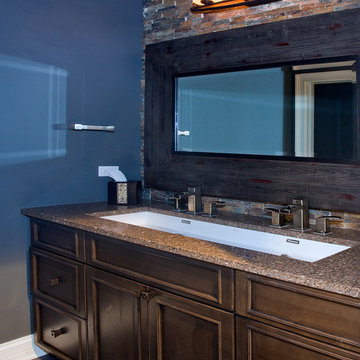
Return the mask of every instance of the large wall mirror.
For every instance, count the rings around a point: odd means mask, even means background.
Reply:
[[[286,203],[296,196],[308,197],[312,208],[331,209],[360,212],[360,126],[359,63],[360,45],[359,8],[218,32],[152,44],[146,47],[145,78],[144,175],[145,187],[173,191],[183,191],[188,184],[200,184],[203,194],[222,197],[264,202]]]
[[[281,159],[294,157],[333,161],[350,160],[358,162],[357,153],[358,135],[356,131],[357,111],[356,60],[338,61],[331,61],[308,64],[281,66],[206,74],[175,77],[175,151],[181,153],[189,153],[266,156],[277,157]]]

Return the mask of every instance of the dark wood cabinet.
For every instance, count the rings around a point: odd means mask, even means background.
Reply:
[[[236,276],[236,312],[240,315],[264,323],[335,346],[360,354],[360,299],[353,298],[323,291],[264,277],[237,271]]]
[[[32,220],[32,247],[30,251],[31,285],[33,304],[35,341],[38,345],[59,358],[69,360],[281,360],[360,360],[360,299],[340,295],[243,272],[161,251],[43,221]]]
[[[43,300],[53,303],[68,311],[80,316],[84,318],[86,316],[85,277],[85,265],[75,261],[42,250],[31,248],[30,250],[31,284],[31,290],[32,294]]]
[[[89,342],[89,359],[100,360],[125,359],[134,360],[146,359],[146,347],[142,342],[142,333],[146,328],[146,314],[141,315],[147,307],[142,303],[141,293],[147,289],[142,284],[96,269],[90,268],[88,271],[88,297],[89,307],[88,320]]]
[[[234,309],[234,271],[231,269],[155,250],[146,248],[118,240],[113,239],[95,234],[88,233],[86,236],[86,243],[88,264],[93,266],[138,280],[146,284],[155,286],[205,303],[231,311]]]
[[[35,320],[36,344],[62,359],[117,360],[177,360],[209,360],[214,359],[235,360],[234,287],[234,270],[223,267],[133,245],[126,242],[88,233],[83,234],[77,230],[44,222],[32,221],[31,278]],[[84,252],[75,250],[84,239]],[[64,244],[60,241],[64,235]]]
[[[88,290],[89,312],[88,322],[90,359],[103,360],[121,359],[132,360],[148,359],[177,360],[204,360],[219,359],[230,360],[234,359],[234,317],[231,313],[147,286],[97,269],[88,269]]]
[[[149,299],[149,343],[150,355],[149,359],[154,360],[218,360],[216,359],[229,360],[234,359],[235,354],[234,347],[234,315],[231,313],[177,296],[168,293],[150,290],[147,296]]]
[[[73,259],[83,262],[85,261],[85,247],[84,232],[80,230],[46,221],[31,221],[31,233],[32,245]]]
[[[237,317],[236,322],[236,326],[237,360],[325,360],[360,360],[359,354],[334,346],[294,333],[256,321],[250,320],[245,318]]]

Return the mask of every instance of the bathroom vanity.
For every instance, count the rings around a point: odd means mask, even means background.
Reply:
[[[151,211],[179,217],[186,221],[199,218],[203,221],[290,236],[287,230],[270,229],[266,226],[269,220],[236,215],[220,216],[216,219],[202,219],[198,216],[172,213],[166,205],[148,204],[118,208],[100,203],[29,209],[21,211],[31,218],[32,245],[30,251],[31,288],[33,306],[35,341],[39,346],[62,359],[179,359],[183,360],[236,359],[277,359],[360,359],[360,295],[359,266],[360,246],[358,231],[336,229],[329,237],[307,234],[295,235],[301,238],[346,245],[349,249],[315,262],[309,262],[230,246],[101,218],[103,216],[132,213],[138,211]]]

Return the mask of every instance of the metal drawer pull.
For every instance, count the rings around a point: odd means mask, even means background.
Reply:
[[[60,279],[58,278],[53,278],[55,279],[50,279],[49,281],[49,285],[52,287],[58,285],[60,283]]]
[[[54,339],[55,338],[59,336],[64,333],[65,333],[65,329],[63,328],[56,330],[51,330],[51,335]]]

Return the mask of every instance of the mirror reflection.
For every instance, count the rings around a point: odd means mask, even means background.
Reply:
[[[175,151],[180,152],[209,153],[276,156],[334,159],[352,159],[356,156],[358,139],[356,135],[357,105],[355,60],[306,65],[289,66],[181,77],[176,78],[175,145]]]

